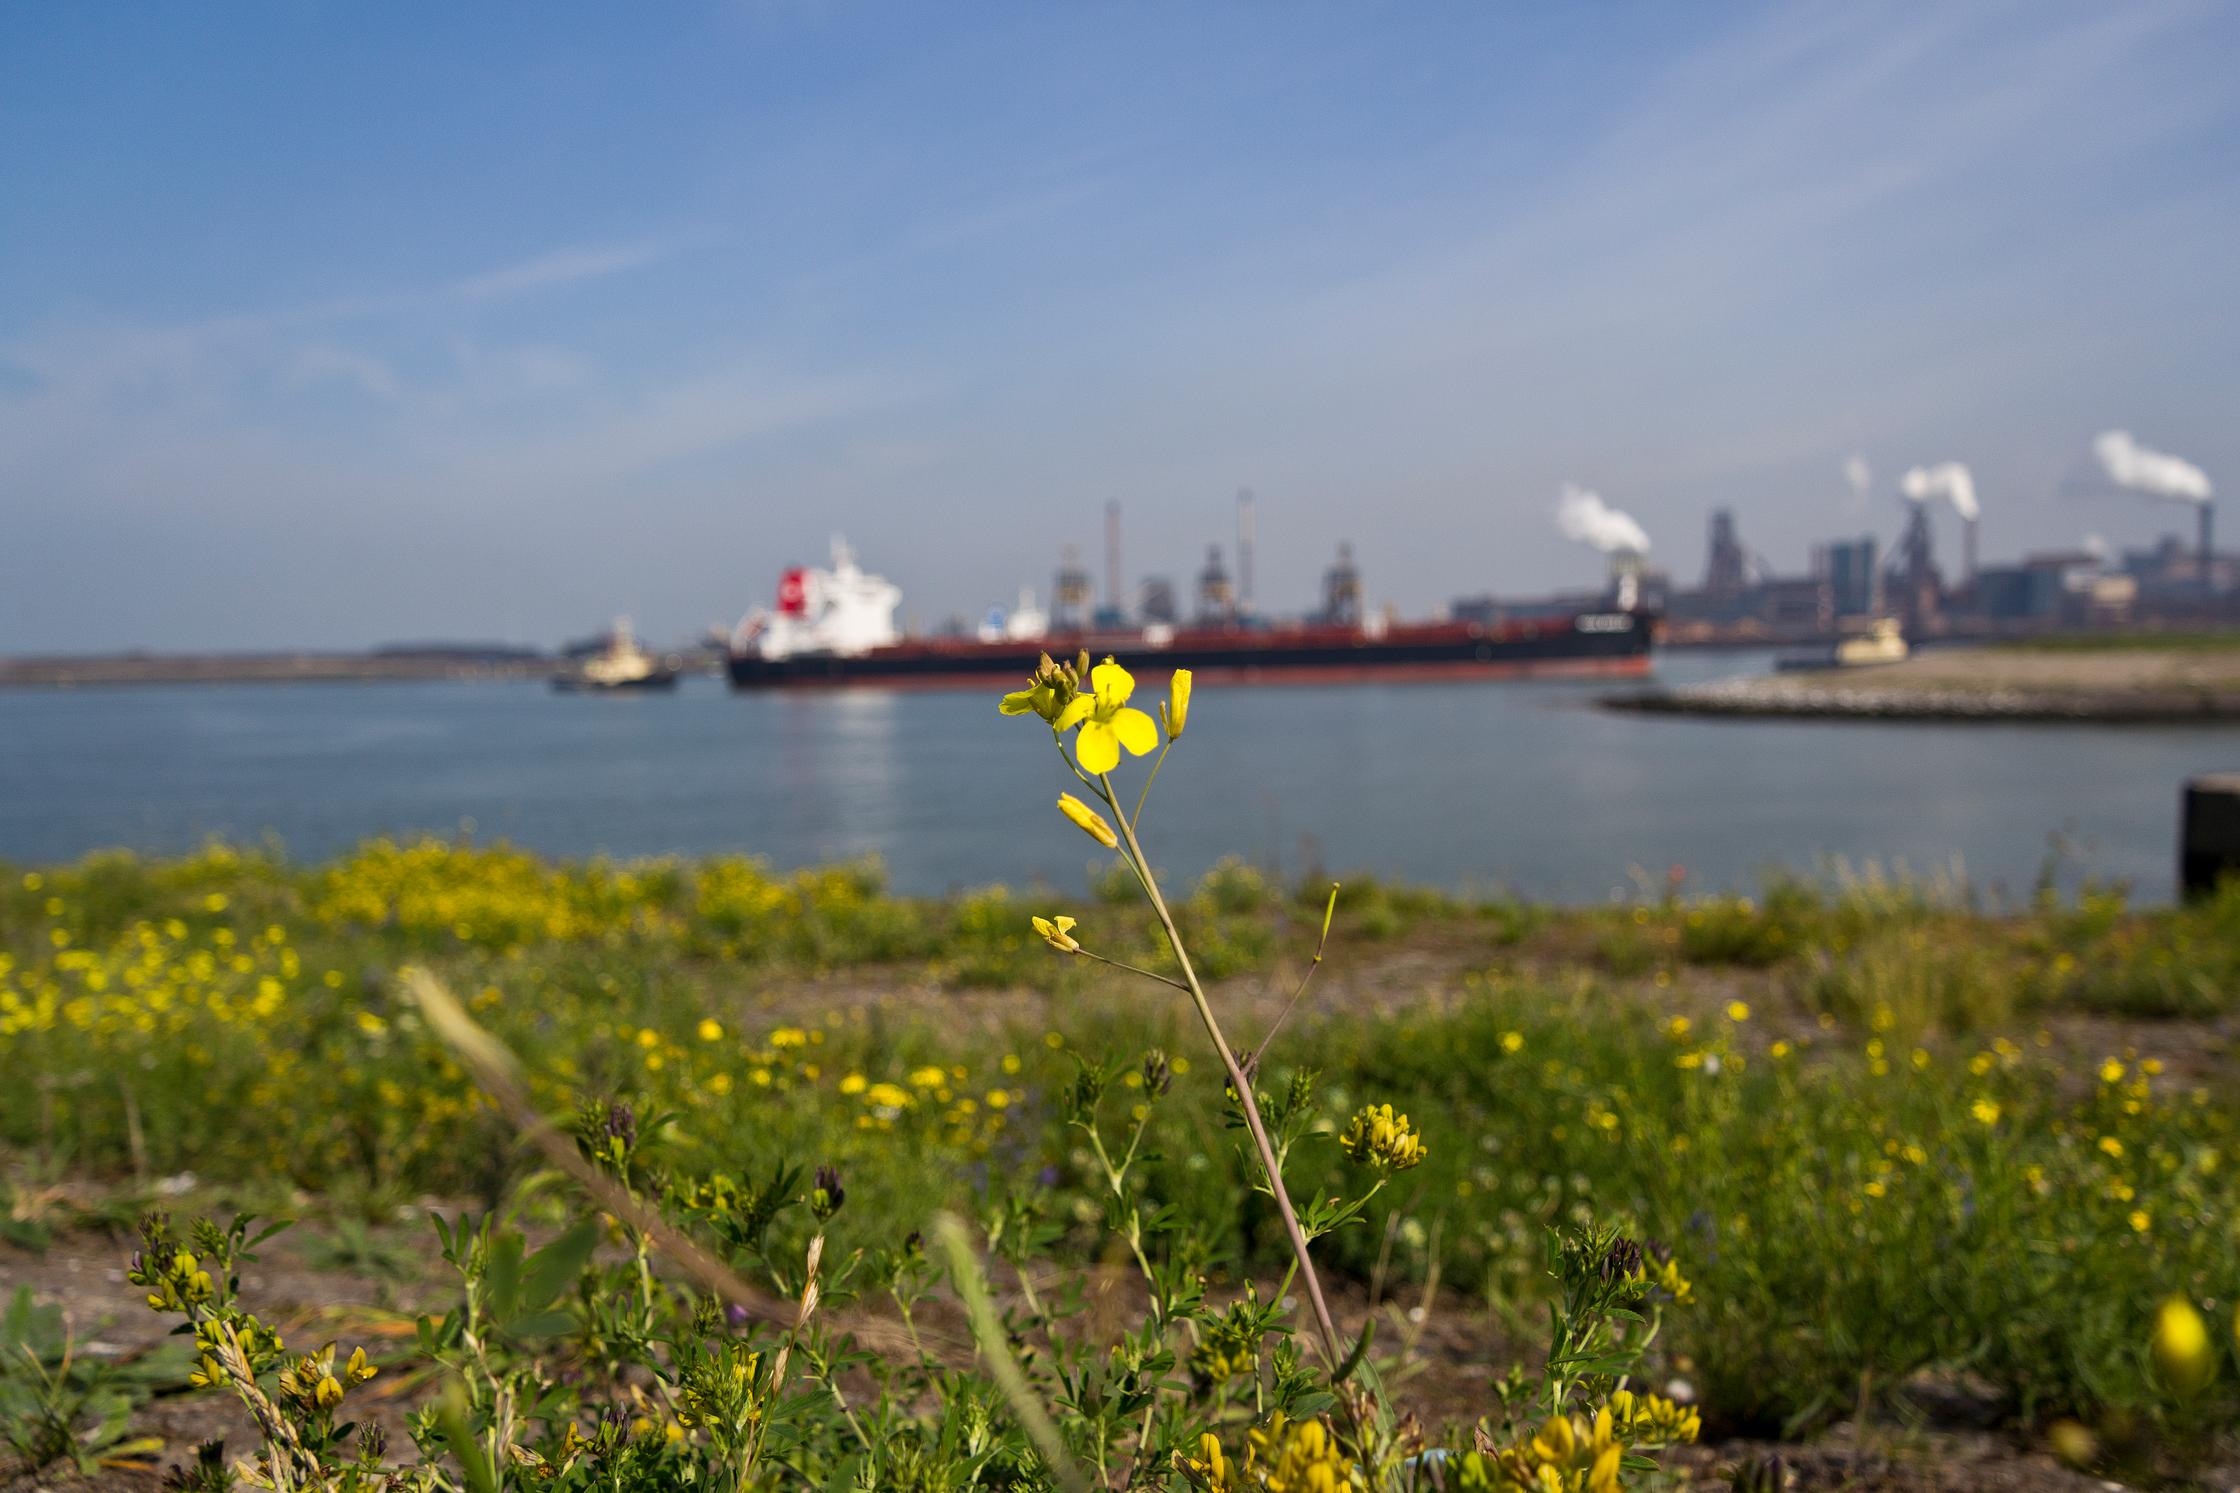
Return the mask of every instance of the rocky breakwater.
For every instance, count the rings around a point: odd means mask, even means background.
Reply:
[[[1606,696],[1602,702],[1608,708],[1651,713],[1740,718],[2135,724],[2240,723],[2240,638],[2229,642],[2109,647],[2029,645],[1935,649],[1895,665],[1776,674]]]

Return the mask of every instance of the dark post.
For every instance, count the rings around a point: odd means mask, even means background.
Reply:
[[[2224,876],[2240,874],[2240,772],[2197,776],[2186,781],[2183,793],[2179,874],[2181,895],[2189,898],[2211,894]]]

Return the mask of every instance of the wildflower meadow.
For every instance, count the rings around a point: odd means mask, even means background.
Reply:
[[[2232,1467],[2240,1404],[2240,890],[2181,908],[2135,908],[2115,887],[1995,897],[1960,880],[1850,874],[1773,880],[1757,896],[1693,895],[1676,875],[1609,906],[1570,908],[1225,864],[1186,886],[1160,872],[1156,779],[1189,768],[1190,676],[1145,691],[1118,661],[1044,661],[988,726],[1050,736],[1049,776],[1017,785],[1021,811],[1062,814],[1095,866],[1080,886],[899,898],[869,864],[783,872],[750,859],[562,864],[467,841],[372,842],[327,865],[226,845],[175,861],[109,854],[0,879],[0,1057],[8,1362],[0,1367],[0,1454],[21,1484],[336,1489],[1577,1489],[1879,1485],[1961,1485],[1955,1428],[1990,1439],[2003,1474],[2188,1484]],[[107,1298],[47,1268],[79,1254],[111,1261]]]

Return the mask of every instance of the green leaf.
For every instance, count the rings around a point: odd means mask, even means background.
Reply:
[[[589,1261],[601,1237],[602,1230],[597,1218],[586,1218],[530,1256],[523,1267],[520,1288],[520,1306],[523,1311],[537,1312],[547,1308],[575,1283]]]
[[[464,1483],[470,1493],[498,1493],[498,1483],[490,1462],[467,1422],[464,1393],[455,1384],[446,1393],[436,1410],[438,1422],[446,1443],[460,1464]]]

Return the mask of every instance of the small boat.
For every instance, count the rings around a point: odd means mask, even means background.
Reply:
[[[1872,667],[1903,662],[1911,652],[1896,618],[1876,618],[1866,633],[1843,639],[1824,652],[1784,657],[1777,661],[1776,669],[1786,672]]]
[[[564,692],[593,692],[663,690],[673,689],[682,670],[682,661],[675,655],[657,657],[636,644],[628,617],[619,617],[604,647],[553,676],[552,688]]]

